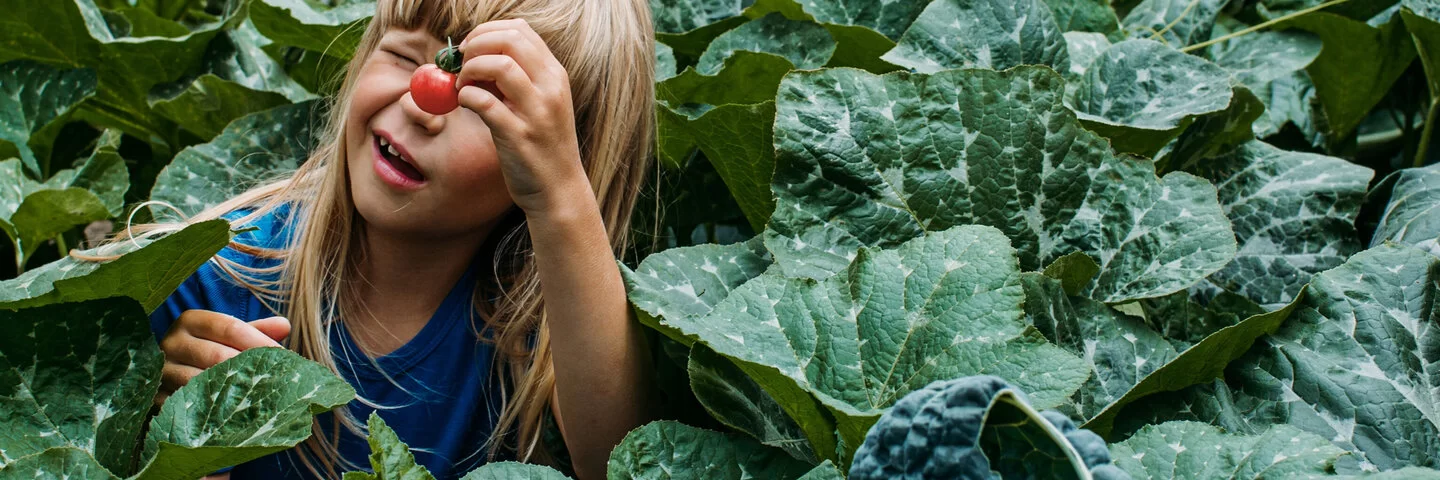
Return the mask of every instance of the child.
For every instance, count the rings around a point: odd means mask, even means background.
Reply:
[[[360,399],[316,420],[315,435],[300,447],[235,467],[230,478],[338,478],[340,472],[369,467],[362,422],[374,410],[409,444],[417,459],[439,478],[455,478],[496,457],[547,462],[545,422],[553,418],[578,478],[601,478],[611,448],[652,413],[647,348],[629,309],[615,257],[628,243],[628,223],[648,161],[653,123],[653,34],[647,0],[381,0],[349,66],[320,145],[292,177],[256,188],[190,219],[229,218],[236,227],[253,226],[185,282],[151,318],[166,358],[161,399],[201,371],[248,348],[282,345],[333,369],[355,387]],[[411,74],[447,45],[450,36],[464,54],[458,109],[438,116],[419,109],[409,91]]]

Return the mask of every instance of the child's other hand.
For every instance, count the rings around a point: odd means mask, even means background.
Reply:
[[[193,309],[183,312],[159,344],[166,359],[162,371],[162,384],[155,402],[158,405],[203,370],[237,355],[244,350],[259,347],[280,347],[279,341],[288,336],[291,330],[289,321],[282,317],[272,317],[247,323],[234,317],[213,311]]]
[[[569,194],[566,190],[578,183],[589,187],[581,164],[568,74],[538,34],[524,20],[502,20],[484,23],[473,29],[461,44],[464,62],[457,78],[459,104],[476,112],[490,128],[507,186],[516,205],[532,215],[551,209]],[[499,96],[481,85],[498,90]]]

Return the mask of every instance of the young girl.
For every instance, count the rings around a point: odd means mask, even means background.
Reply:
[[[653,412],[646,347],[630,312],[615,257],[627,245],[630,216],[648,163],[652,127],[653,34],[647,0],[381,0],[344,78],[319,147],[291,177],[259,187],[195,216],[190,222],[221,217],[259,230],[243,233],[180,287],[151,318],[166,358],[161,399],[189,381],[195,374],[248,348],[283,345],[335,370],[355,387],[360,399],[316,421],[315,435],[299,448],[234,467],[230,478],[337,478],[342,471],[368,468],[363,419],[376,410],[438,478],[454,478],[496,457],[546,462],[545,425],[553,420],[578,478],[601,478],[610,451],[628,431],[647,421]],[[460,108],[439,116],[419,109],[409,91],[411,74],[447,45],[451,37],[465,57],[458,79]]]

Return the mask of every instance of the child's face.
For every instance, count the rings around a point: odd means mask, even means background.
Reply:
[[[417,107],[408,91],[412,72],[422,64],[433,62],[434,53],[447,44],[425,32],[393,29],[385,33],[376,50],[365,61],[357,79],[345,128],[348,169],[352,198],[368,228],[419,236],[483,234],[513,205],[500,170],[496,150],[488,127],[476,113],[462,106],[445,115],[431,115]],[[382,141],[394,144],[419,174],[418,181],[414,170],[387,159],[380,154]]]

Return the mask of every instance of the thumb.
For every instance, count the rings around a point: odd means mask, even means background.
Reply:
[[[264,334],[277,342],[283,341],[291,333],[291,326],[287,318],[277,316],[248,322],[249,324]]]

